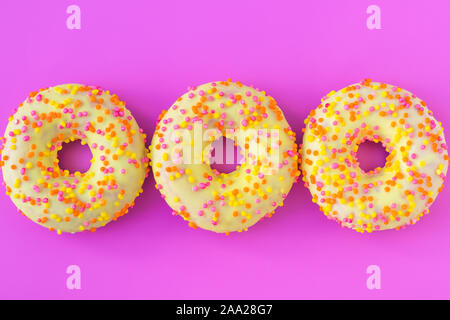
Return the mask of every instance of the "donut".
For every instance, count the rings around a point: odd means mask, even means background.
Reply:
[[[125,105],[118,97],[99,87],[76,84],[66,84],[38,90],[30,93],[26,100],[18,107],[10,117],[1,146],[1,164],[6,192],[21,213],[33,221],[59,234],[66,232],[94,231],[128,212],[128,209],[134,205],[134,200],[142,191],[141,187],[148,171],[148,151],[145,146],[146,137]],[[88,145],[93,156],[89,170],[83,173],[78,171],[73,173],[59,168],[57,154],[63,143],[81,139],[81,144]]]
[[[180,216],[187,221],[189,226],[226,234],[236,231],[245,231],[264,217],[270,217],[278,206],[282,206],[284,200],[300,173],[298,166],[299,157],[295,140],[296,134],[292,130],[274,99],[261,90],[228,80],[188,88],[188,92],[183,95],[167,110],[160,113],[150,148],[150,156],[155,182],[155,186],[172,209],[172,214]],[[236,145],[241,148],[243,159],[232,173],[224,173],[211,168],[211,143],[223,137],[233,140]]]
[[[412,93],[398,87],[365,79],[361,82],[328,94],[317,108],[311,111],[305,122],[302,150],[302,160],[301,165],[304,184],[311,192],[314,201],[328,218],[337,221],[342,227],[347,227],[362,233],[390,229],[401,229],[408,225],[414,224],[429,212],[429,208],[443,187],[448,167],[448,152],[441,123],[436,120],[426,104]],[[365,172],[360,168],[356,155],[359,144],[367,139],[382,144],[389,154],[384,167]]]

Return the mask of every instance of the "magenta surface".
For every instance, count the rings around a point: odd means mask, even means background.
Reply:
[[[28,92],[51,85],[75,82],[99,85],[119,94],[150,138],[153,134],[158,112],[169,106],[191,85],[229,78],[264,89],[277,100],[290,124],[300,137],[304,119],[328,92],[359,81],[365,77],[399,86],[413,92],[426,101],[449,135],[450,131],[449,85],[450,65],[450,1],[434,1],[247,1],[239,0],[217,1],[7,1],[0,1],[0,86],[1,90],[0,131],[4,133],[11,110],[24,100]],[[341,227],[326,218],[312,202],[308,190],[300,183],[296,184],[274,217],[257,224],[247,232],[226,236],[189,228],[181,218],[172,216],[171,211],[154,187],[153,177],[145,181],[144,191],[129,214],[95,232],[59,236],[31,222],[16,212],[14,205],[3,192],[0,196],[0,298],[112,298],[205,299],[228,298],[240,299],[355,298],[450,298],[450,188],[446,186],[431,208],[431,213],[417,224],[400,231],[386,231],[363,235]],[[72,4],[80,6],[82,14],[81,30],[66,29],[66,8]],[[67,265],[79,265],[82,273],[82,290],[67,290]],[[366,267],[377,264],[381,270],[381,290],[369,290],[366,286]],[[381,30],[368,30],[366,8],[375,3],[381,8]]]

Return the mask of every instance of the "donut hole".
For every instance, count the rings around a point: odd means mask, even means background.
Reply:
[[[386,159],[389,154],[380,142],[374,142],[369,140],[365,140],[359,144],[356,156],[359,166],[364,172],[369,173],[375,171],[375,169],[385,167]]]
[[[241,153],[241,148],[235,144],[233,140],[223,137],[222,137],[212,142],[211,146],[210,161],[210,166],[213,170],[217,170],[218,172],[227,174],[232,172],[236,170],[237,166],[242,163],[243,157]]]
[[[92,154],[88,145],[82,145],[80,140],[76,140],[67,143],[63,143],[62,149],[58,151],[59,168],[63,170],[67,170],[71,173],[75,173],[77,171],[83,173],[89,170],[91,164]]]

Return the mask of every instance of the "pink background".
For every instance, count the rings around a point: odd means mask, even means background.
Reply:
[[[429,104],[449,135],[450,129],[449,87],[450,63],[450,1],[434,1],[293,1],[232,0],[222,1],[96,1],[86,0],[56,1],[2,1],[0,5],[0,84],[1,90],[0,129],[3,134],[11,110],[24,100],[29,91],[56,84],[78,82],[99,85],[116,93],[124,100],[146,133],[152,137],[157,113],[168,107],[191,85],[231,78],[266,89],[278,102],[290,123],[300,136],[303,121],[310,109],[319,105],[322,95],[368,77],[400,86],[415,93]],[[204,299],[227,298],[243,299],[356,298],[450,298],[450,220],[448,200],[450,188],[446,187],[433,206],[431,214],[415,225],[404,230],[361,235],[326,219],[312,202],[308,190],[300,183],[294,186],[285,203],[272,218],[256,225],[247,232],[226,236],[189,228],[182,219],[172,216],[168,207],[153,186],[153,177],[145,181],[144,192],[128,215],[93,233],[59,236],[21,217],[5,193],[0,194],[0,298],[117,298]],[[82,30],[66,29],[66,7],[71,4],[80,5],[82,12]],[[72,264],[80,265],[82,273],[82,290],[66,289],[66,267]],[[371,3],[381,6],[382,30],[368,30],[366,26],[366,9]],[[381,290],[368,290],[366,269],[371,263],[381,267]]]

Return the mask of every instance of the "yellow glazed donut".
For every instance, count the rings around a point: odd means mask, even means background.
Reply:
[[[442,189],[448,166],[448,151],[441,125],[434,117],[424,102],[411,93],[398,87],[364,80],[362,82],[328,94],[317,108],[311,112],[305,121],[306,127],[304,133],[302,149],[302,164],[303,180],[313,196],[313,202],[317,203],[327,217],[336,221],[343,226],[351,228],[359,232],[400,228],[415,223],[425,214],[429,212],[429,207]],[[389,153],[384,167],[367,173],[360,169],[356,156],[359,144],[366,139],[381,142]]]
[[[275,101],[263,91],[230,80],[209,83],[196,87],[192,87],[169,108],[160,115],[153,138],[151,148],[151,161],[157,188],[173,210],[173,214],[182,216],[194,228],[198,227],[220,233],[246,230],[264,217],[270,217],[276,208],[283,205],[283,201],[299,175],[297,147],[295,141],[295,134],[291,129]],[[211,149],[211,143],[222,136],[234,140],[243,152],[244,162],[233,172],[225,174],[211,168],[208,153]]]
[[[39,90],[30,94],[9,119],[1,148],[3,176],[7,193],[19,210],[30,219],[51,230],[72,233],[87,230],[93,231],[125,214],[134,203],[134,199],[142,192],[141,187],[148,170],[148,160],[145,144],[145,136],[130,113],[125,107],[125,103],[101,88],[76,84],[67,84]],[[93,156],[89,170],[84,173],[61,170],[58,165],[57,152],[62,148],[62,144],[77,139],[89,146]]]

